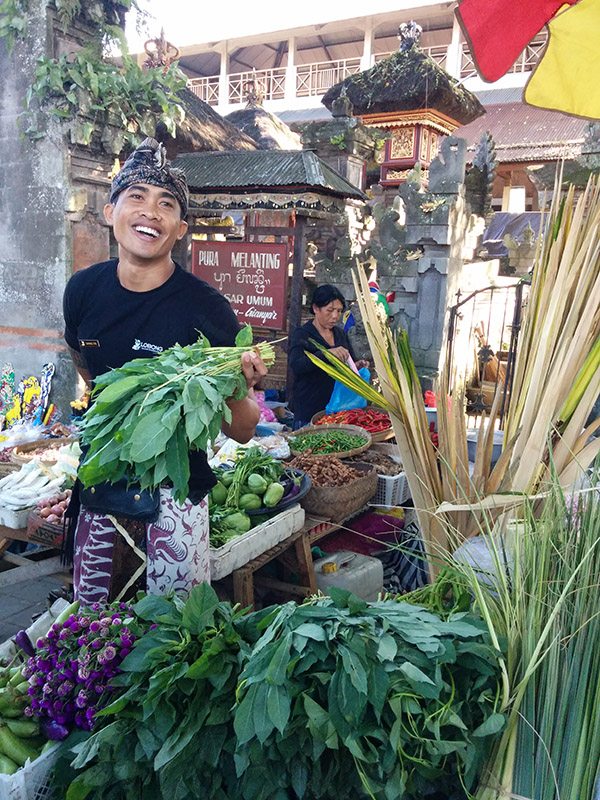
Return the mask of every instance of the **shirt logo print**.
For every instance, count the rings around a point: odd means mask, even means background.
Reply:
[[[163,352],[163,347],[146,342],[142,342],[140,339],[135,338],[132,350],[143,350],[154,353],[159,353]]]

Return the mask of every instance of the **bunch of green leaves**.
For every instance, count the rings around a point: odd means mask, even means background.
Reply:
[[[242,399],[247,393],[246,381],[241,372],[241,355],[252,349],[252,329],[247,325],[236,337],[236,346],[212,348],[205,337],[200,336],[196,343],[183,347],[177,345],[152,358],[135,359],[98,377],[95,382],[94,401],[83,420],[81,440],[87,451],[78,474],[83,486],[91,486],[106,481],[114,483],[125,477],[130,481],[138,481],[142,489],[155,488],[169,480],[173,487],[173,496],[181,502],[187,497],[190,472],[188,451],[203,450],[218,436],[223,420],[231,423],[231,412],[226,402],[228,398]],[[273,348],[262,343],[258,349],[267,364],[273,363]]]
[[[64,55],[57,59],[42,56],[38,59],[34,80],[27,90],[25,100],[28,111],[29,126],[25,128],[25,133],[35,138],[40,135],[33,110],[36,105],[41,108],[49,108],[51,114],[62,119],[75,119],[82,114],[87,119],[82,128],[84,143],[89,143],[95,129],[112,120],[113,124],[123,130],[127,139],[133,143],[141,130],[147,135],[154,135],[156,122],[163,122],[171,135],[175,137],[176,125],[183,120],[184,112],[177,92],[185,87],[186,78],[177,65],[142,70],[132,58],[123,55],[122,66],[104,60],[96,48],[91,47],[81,51],[73,57]]]
[[[97,716],[95,732],[85,738],[78,734],[65,742],[53,782],[66,800],[127,800],[150,797],[174,800],[308,800],[369,797],[384,800],[423,798],[440,787],[448,798],[460,798],[475,779],[492,737],[504,726],[504,717],[496,711],[498,688],[497,652],[490,646],[482,621],[464,612],[444,620],[421,608],[392,600],[369,605],[344,590],[333,591],[333,598],[312,599],[301,606],[291,603],[248,614],[219,601],[213,589],[204,584],[193,589],[188,598],[147,596],[136,603],[132,611],[151,628],[122,663],[123,673],[113,681],[121,695]]]
[[[233,715],[232,711],[243,653],[249,649],[235,627],[244,613],[219,600],[207,583],[193,588],[186,601],[176,597],[145,596],[132,608],[138,618],[155,625],[138,643],[121,664],[122,674],[113,681],[122,694],[96,718],[100,730],[88,737],[76,736],[64,742],[61,759],[53,778],[57,795],[72,800],[129,800],[133,798],[229,800],[223,786],[228,775],[230,784],[235,781]]]
[[[472,605],[472,596],[469,590],[469,583],[461,573],[449,565],[443,565],[433,582],[396,598],[404,602],[421,606],[445,618],[457,613],[470,610]]]
[[[292,602],[277,609],[261,625],[265,628],[240,676],[234,725],[237,736],[236,764],[239,775],[238,797],[248,800],[266,800],[272,798],[353,798],[368,796],[379,800],[420,799],[441,788],[447,798],[460,798],[475,782],[495,735],[503,729],[506,718],[498,711],[499,683],[498,652],[492,647],[481,619],[463,612],[444,620],[426,610],[403,602],[384,601],[368,605],[343,589],[331,589],[332,596],[297,606]]]
[[[10,53],[14,47],[17,39],[24,36],[27,28],[27,13],[29,9],[29,4],[28,0],[3,0],[0,3],[0,38],[4,39],[7,51]]]

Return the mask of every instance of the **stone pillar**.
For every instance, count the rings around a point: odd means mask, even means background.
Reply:
[[[68,205],[67,158],[60,123],[52,121],[49,114],[39,114],[37,121],[43,136],[36,140],[23,136],[16,123],[23,112],[23,98],[35,72],[37,58],[48,53],[48,42],[51,38],[51,25],[45,0],[32,0],[29,5],[27,39],[18,41],[10,55],[0,38],[0,74],[3,78],[0,96],[0,146],[3,168],[0,172],[0,365],[6,362],[13,364],[17,381],[27,375],[40,376],[42,366],[49,361],[55,364],[56,371],[52,386],[51,400],[64,410],[66,400],[74,399],[75,378],[63,339],[62,294],[71,270],[69,231],[65,223],[65,211]]]
[[[296,51],[296,40],[293,36],[288,39],[288,61],[286,70],[285,91],[285,99],[287,102],[294,103],[296,98],[296,87],[297,73],[295,61]]]
[[[312,122],[298,127],[301,133],[301,139],[303,147],[315,150],[322,159],[358,188],[364,189],[364,178],[366,161],[374,154],[374,140],[369,130],[357,117],[353,117],[350,102],[344,97],[334,102],[332,120]]]

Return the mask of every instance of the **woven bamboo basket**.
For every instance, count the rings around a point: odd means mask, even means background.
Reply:
[[[11,461],[16,464],[21,465],[30,462],[33,457],[32,452],[40,448],[46,448],[50,447],[58,451],[59,448],[74,441],[74,438],[45,438],[22,444],[15,447],[11,455]],[[57,458],[48,458],[44,459],[40,459],[42,463],[53,464],[56,462]]]
[[[305,511],[316,516],[334,521],[338,521],[349,516],[363,506],[375,495],[378,485],[378,477],[375,466],[358,462],[351,465],[355,469],[365,474],[342,486],[324,487],[312,485],[310,490],[300,502]]]
[[[375,433],[371,432],[371,439],[372,443],[381,442],[393,437],[394,433],[390,420],[390,427]],[[321,419],[326,413],[324,409],[323,411],[317,412],[311,419],[311,423],[313,426],[317,424],[317,420]],[[370,406],[371,408],[375,408],[374,406]]]
[[[333,455],[338,458],[345,458],[362,453],[371,445],[372,439],[371,434],[364,429],[357,426],[340,424],[338,425],[322,425],[316,426],[312,425],[284,435],[289,442],[290,451],[293,456],[302,455],[308,451],[299,451],[294,449],[293,438],[299,436],[306,434],[320,433],[324,434],[333,430],[341,430],[349,434],[359,436],[364,439],[364,445],[347,451],[331,453],[326,455]]]

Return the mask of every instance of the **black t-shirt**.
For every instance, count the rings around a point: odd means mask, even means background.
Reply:
[[[133,292],[121,286],[117,276],[118,259],[113,259],[74,273],[67,285],[63,301],[65,324],[65,340],[71,348],[81,353],[92,378],[135,358],[154,356],[177,343],[183,346],[197,341],[199,332],[203,333],[213,346],[232,346],[240,326],[234,312],[225,297],[208,284],[177,265],[171,277],[161,286],[146,292]]]
[[[332,345],[327,343],[319,333],[313,322],[309,321],[294,331],[290,339],[289,356],[289,365],[294,375],[293,395],[294,399],[293,408],[296,419],[308,422],[315,413],[324,410],[330,398],[335,383],[333,379],[317,366],[305,354],[305,350],[322,357],[319,350],[310,340],[315,340],[322,346],[332,350]],[[340,327],[333,327],[335,347],[341,346],[348,349],[354,360],[354,353],[346,333]]]
[[[235,314],[226,298],[210,285],[176,265],[173,274],[163,285],[146,292],[133,292],[121,286],[117,276],[118,258],[94,265],[73,274],[66,287],[63,300],[66,342],[73,349],[80,352],[93,379],[109,369],[118,367],[135,358],[151,357],[178,343],[183,346],[194,343],[202,332],[213,346],[232,346],[240,326]],[[190,452],[190,499],[197,503],[216,482],[207,462],[205,452]]]

